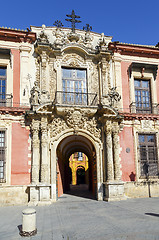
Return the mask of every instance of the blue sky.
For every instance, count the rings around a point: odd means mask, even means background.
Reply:
[[[81,23],[76,26],[81,29],[88,23],[92,26],[92,31],[100,33],[104,32],[104,35],[113,36],[113,41],[127,42],[127,43],[155,45],[159,42],[159,0],[137,0],[131,1],[127,0],[111,0],[113,1],[103,0],[98,1],[84,0],[77,1],[69,0],[44,0],[46,1],[38,0],[30,0],[24,1],[20,0],[8,1],[3,0],[1,3],[0,26],[15,28],[25,29],[31,25],[36,26],[41,26],[43,23],[47,26],[52,26],[55,20],[61,20],[65,27],[70,27],[69,23],[65,21],[66,14],[71,14],[72,9],[74,9],[76,14],[81,16]]]

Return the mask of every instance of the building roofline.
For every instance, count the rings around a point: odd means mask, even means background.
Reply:
[[[28,29],[28,31],[24,30],[11,29],[7,28],[0,27],[0,40],[6,41],[17,42],[25,42],[34,43],[36,39],[36,33],[32,32]]]
[[[30,28],[37,28],[41,29],[43,27],[41,26],[35,26],[31,25]],[[54,26],[46,26],[46,30],[48,28],[52,28],[56,29],[58,27]],[[71,28],[67,27],[61,27],[61,29],[66,30],[71,30]],[[95,31],[89,31],[94,34],[101,35],[101,33],[93,32]],[[80,29],[76,28],[77,31],[85,32],[85,30]],[[112,36],[108,36],[104,34],[104,36],[110,38],[114,38]]]
[[[110,42],[108,48],[114,52],[120,53],[122,55],[142,56],[155,58],[159,58],[159,48],[155,46],[132,44],[116,42]]]

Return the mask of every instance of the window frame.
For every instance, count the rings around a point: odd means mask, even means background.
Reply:
[[[6,104],[6,95],[7,91],[6,93],[7,89],[7,66],[1,66],[0,64],[0,69],[5,69],[5,76],[1,75],[0,76],[0,82],[4,80],[5,82],[5,93],[2,92],[4,91],[1,91],[2,87],[3,89],[3,84],[0,84],[0,102],[0,106],[5,106]],[[3,94],[4,94],[4,98],[3,99]],[[2,94],[2,99],[1,97]]]
[[[87,73],[87,69],[85,68],[76,68],[66,67],[62,66],[61,69],[61,73],[62,87],[63,97],[62,95],[63,101],[62,99],[63,104],[76,105],[88,105],[88,84]],[[66,70],[64,69],[71,70],[72,72],[75,71],[77,75],[77,73],[78,69],[80,71],[84,71],[85,73],[85,78],[81,78],[82,79],[75,77],[70,79],[66,77],[65,79],[63,76],[63,70]],[[67,81],[70,81],[71,83],[69,87],[68,86]],[[80,90],[79,86],[79,84],[80,82],[82,86]],[[68,87],[69,88],[72,90],[73,88],[73,91],[68,91]],[[78,85],[78,91],[75,90],[77,89],[76,82]],[[64,81],[66,81],[65,87],[64,85]],[[86,86],[83,86],[83,82],[84,84]],[[71,89],[71,84],[73,85]],[[64,88],[66,89],[64,92]],[[82,80],[84,79],[84,81]]]
[[[7,138],[6,129],[0,129],[0,133],[3,132],[4,134],[4,146],[2,147],[0,147],[0,153],[1,155],[1,150],[4,151],[4,156],[3,160],[1,160],[3,163],[3,168],[4,168],[3,173],[4,175],[2,179],[0,175],[0,183],[6,183],[7,171],[7,165],[6,167],[7,163],[7,152],[6,154],[7,150],[7,146],[6,148],[7,145],[6,140],[7,142]],[[1,176],[1,172],[0,170],[0,174]]]
[[[151,101],[152,112],[153,114],[157,114],[158,113],[157,104],[158,106],[157,95],[157,89],[156,85],[157,83],[153,73],[151,69],[146,69],[148,70],[144,71],[144,75],[142,75],[141,70],[141,69],[136,68],[138,69],[133,69],[130,71],[129,69],[129,85],[130,103],[130,112],[133,113],[137,113],[136,109],[135,96],[135,87],[134,80],[136,79],[149,80],[150,91]],[[143,114],[142,112],[141,114]]]
[[[158,155],[158,151],[157,142],[158,144],[157,138],[157,134],[152,132],[139,132],[137,138],[138,136],[138,153],[139,171],[139,175],[141,179],[144,178],[158,178],[159,176],[159,168]],[[154,143],[146,141],[142,142],[139,141],[139,137],[141,136],[146,136],[146,139],[149,136],[154,136]],[[146,159],[142,160],[141,159],[141,150],[140,152],[141,147],[145,147],[146,149]],[[150,155],[150,151],[147,150],[152,148],[153,146],[154,150],[153,154],[155,155],[155,159],[153,160],[148,157]],[[157,174],[151,174],[150,166],[152,168],[154,163],[155,166],[156,164],[157,170],[156,168]],[[143,168],[141,170],[143,162],[144,163]],[[148,167],[147,165],[148,163]],[[145,170],[145,174],[144,172]]]
[[[135,101],[136,109],[136,113],[142,113],[151,114],[152,112],[152,107],[151,92],[151,88],[150,79],[134,78],[134,85]],[[140,98],[141,96],[141,100],[140,102],[136,102],[136,91],[137,91],[141,93]],[[149,94],[149,101],[147,102],[145,101],[144,103],[143,98],[146,97],[144,98],[148,97],[143,95],[143,92],[148,92]],[[148,82],[148,88],[144,88],[142,84],[144,83],[142,82]],[[135,81],[139,81],[140,82],[140,86],[139,87],[135,86]],[[144,107],[143,105],[148,103],[149,105],[149,107]],[[141,105],[139,108],[137,105],[137,104]]]

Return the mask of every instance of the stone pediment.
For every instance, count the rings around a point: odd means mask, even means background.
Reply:
[[[84,56],[85,55],[89,54],[88,49],[81,44],[77,43],[73,43],[75,44],[70,44],[64,45],[62,49],[61,50],[62,52],[66,52],[71,50],[71,51],[75,49],[77,52],[81,52]]]

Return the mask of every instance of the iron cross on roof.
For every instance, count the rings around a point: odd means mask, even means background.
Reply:
[[[72,32],[75,33],[75,23],[79,23],[82,21],[74,19],[76,18],[80,18],[80,16],[75,15],[74,9],[73,11],[72,9],[72,14],[71,15],[67,15],[65,16],[72,18],[70,19],[66,19],[64,20],[68,21],[72,23]]]

